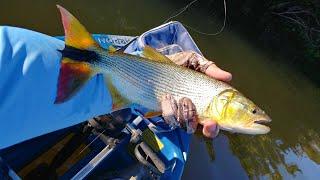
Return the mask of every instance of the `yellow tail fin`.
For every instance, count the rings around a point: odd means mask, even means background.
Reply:
[[[57,88],[57,93],[55,103],[61,103],[67,100],[73,96],[87,81],[97,73],[92,67],[92,61],[99,59],[99,54],[95,51],[101,48],[97,42],[93,39],[91,35],[81,23],[69,12],[64,8],[59,5],[56,5],[60,12],[65,34],[65,47],[63,50],[59,50],[62,54],[62,59],[59,76]],[[116,50],[113,46],[109,46],[109,52],[113,52]]]
[[[91,47],[99,47],[99,46],[96,41],[92,38],[90,34],[82,24],[69,12],[66,9],[59,5],[56,6],[59,10],[61,14],[62,22],[64,27],[65,37],[65,42],[67,46],[71,46],[78,49],[87,49]]]
[[[57,88],[57,93],[55,103],[61,103],[67,100],[73,96],[88,80],[96,74],[93,70],[90,63],[91,60],[97,57],[97,55],[94,50],[96,48],[100,48],[97,42],[92,38],[90,34],[80,22],[69,12],[61,6],[57,5],[60,12],[65,33],[65,47],[63,50],[59,50],[62,54],[62,58]]]

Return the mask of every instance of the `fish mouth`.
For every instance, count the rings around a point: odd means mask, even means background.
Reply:
[[[269,132],[270,130],[271,129],[267,126],[266,125],[272,121],[269,117],[265,118],[267,117],[261,117],[263,118],[258,118],[256,121],[255,119],[251,125],[251,128],[252,134],[265,134]]]
[[[262,125],[267,125],[267,123],[271,122],[271,119],[258,119],[260,120],[255,120],[254,123]]]
[[[239,125],[241,124],[236,125],[226,124],[220,123],[219,126],[222,130],[225,130],[234,133],[239,133],[243,134],[256,135],[267,134],[270,130],[270,129],[266,124],[272,121],[271,120],[269,117],[261,117],[259,118],[254,118],[257,120],[252,120],[251,123],[244,125]]]

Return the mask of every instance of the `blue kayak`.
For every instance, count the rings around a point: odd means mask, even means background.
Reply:
[[[112,119],[117,122],[116,128],[99,131],[95,129],[85,132],[87,122],[79,124],[34,138],[1,150],[0,155],[2,158],[0,162],[2,169],[2,176],[7,176],[17,180],[20,177],[24,179],[30,179],[52,177],[55,179],[72,179],[101,178],[105,179],[122,178],[126,179],[130,177],[141,176],[141,169],[146,169],[153,172],[155,176],[161,179],[179,179],[182,174],[188,151],[190,136],[180,129],[171,130],[166,127],[161,118],[146,119],[142,117],[143,112],[132,107],[117,111],[105,116],[109,122]],[[141,132],[141,137],[140,142],[147,146],[147,151],[143,151],[143,144],[134,142],[133,134],[140,134],[132,132]],[[140,147],[142,153],[136,153]],[[152,158],[144,157],[144,153]],[[119,121],[123,122],[122,126]]]

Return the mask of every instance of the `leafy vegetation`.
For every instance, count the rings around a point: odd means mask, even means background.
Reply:
[[[288,64],[294,65],[320,85],[320,5],[320,1],[316,0],[264,0],[260,1],[254,0],[239,0],[235,1],[227,1],[228,16],[228,23],[229,29],[235,29],[243,33],[246,37],[250,38],[259,46],[276,54],[283,55],[289,60]],[[205,2],[210,8],[215,10],[222,19],[224,15],[223,8],[223,1],[211,0]]]

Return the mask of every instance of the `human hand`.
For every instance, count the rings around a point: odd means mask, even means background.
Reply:
[[[163,112],[163,116],[166,122],[172,126],[181,126],[185,125],[188,133],[192,133],[197,129],[198,123],[196,117],[196,109],[192,101],[188,98],[183,98],[178,101],[178,104],[176,101],[171,95],[166,95],[162,98],[161,105]],[[232,77],[231,73],[225,71],[216,66],[213,62],[208,60],[202,56],[192,51],[186,51],[167,56],[175,63],[203,73],[213,78],[227,82],[231,81]],[[213,138],[217,136],[219,131],[219,128],[217,124],[214,120],[207,120],[202,123],[203,126],[202,131],[203,135],[210,138]]]
[[[162,115],[166,123],[170,125],[172,127],[181,127],[185,129],[190,134],[195,132],[197,128],[198,124],[196,112],[196,108],[195,106],[189,98],[182,98],[178,100],[178,102],[169,94],[163,96],[161,101]],[[219,127],[215,121],[205,121],[205,123],[203,123],[203,127],[202,131],[203,135],[209,138],[213,138],[217,136],[219,131]]]
[[[231,81],[232,77],[232,74],[228,72],[221,69],[212,62],[199,54],[193,51],[185,51],[177,53],[170,55],[166,56],[176,64],[195,70],[204,73],[209,76],[215,79],[227,82]]]

